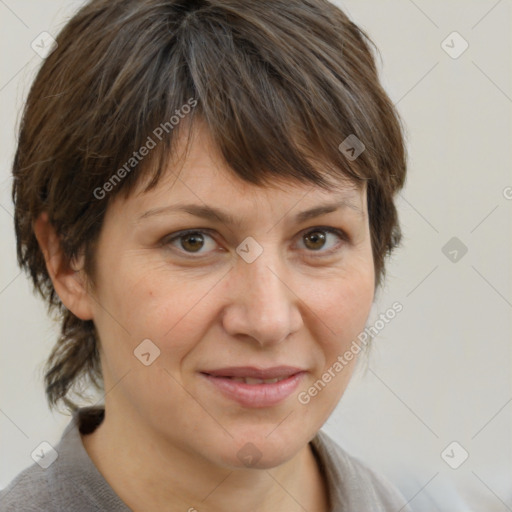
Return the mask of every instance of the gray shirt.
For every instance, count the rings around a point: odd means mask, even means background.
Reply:
[[[84,434],[92,432],[102,422],[104,409],[88,407],[77,410],[66,428],[59,443],[55,448],[58,456],[46,469],[35,463],[17,475],[7,488],[0,491],[0,511],[5,512],[21,511],[28,512],[81,512],[98,511],[131,512],[127,506],[112,489],[89,457],[81,441],[80,432]],[[360,461],[347,453],[324,432],[320,430],[311,442],[312,447],[328,485],[329,498],[332,512],[411,512],[405,500],[391,484]]]

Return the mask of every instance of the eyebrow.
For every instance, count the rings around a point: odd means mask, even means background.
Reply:
[[[240,221],[234,217],[228,212],[215,207],[195,204],[178,204],[161,207],[158,207],[147,211],[137,218],[137,223],[150,217],[164,214],[175,213],[187,213],[194,216],[208,220],[214,221],[218,221],[227,225],[241,225]],[[362,209],[349,201],[343,200],[334,202],[312,208],[296,214],[293,218],[296,223],[300,223],[314,218],[346,208],[352,209],[364,217],[364,213]]]

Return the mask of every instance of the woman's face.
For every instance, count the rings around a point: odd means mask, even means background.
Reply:
[[[182,168],[170,166],[164,179],[151,191],[142,195],[139,189],[126,200],[119,197],[109,205],[97,248],[96,286],[89,304],[100,339],[108,414],[122,416],[130,427],[150,440],[158,439],[223,467],[274,467],[293,457],[310,441],[334,409],[345,390],[353,370],[355,358],[321,385],[316,395],[307,391],[349,348],[367,321],[374,294],[374,272],[365,192],[342,184],[328,192],[314,186],[289,184],[281,188],[260,188],[242,181],[229,172],[209,142],[206,131],[198,130]],[[241,377],[265,376],[257,371],[285,367],[265,375],[286,378],[280,383],[241,382]],[[330,213],[303,213],[337,203]],[[223,213],[223,221],[208,213],[212,208]]]

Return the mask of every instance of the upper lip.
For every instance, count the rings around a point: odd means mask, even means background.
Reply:
[[[301,368],[288,366],[279,366],[268,368],[259,368],[247,366],[242,367],[228,367],[219,369],[203,371],[201,372],[216,377],[236,377],[241,378],[246,377],[260,379],[271,379],[275,378],[288,377],[303,371]]]

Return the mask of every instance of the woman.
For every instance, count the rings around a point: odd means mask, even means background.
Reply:
[[[368,37],[335,6],[323,0],[181,0],[91,0],[67,23],[37,76],[27,99],[13,170],[18,263],[30,273],[36,289],[61,316],[63,329],[47,364],[46,391],[51,407],[63,402],[74,415],[57,446],[41,451],[38,462],[20,474],[1,495],[2,510],[220,511],[241,509],[261,511],[408,511],[406,501],[387,481],[350,455],[320,430],[347,388],[357,357],[338,358],[361,351],[360,340],[376,291],[383,281],[385,259],[401,239],[394,199],[406,179],[406,157],[399,119],[377,76]],[[103,390],[105,404],[81,408],[76,401],[87,382]]]

